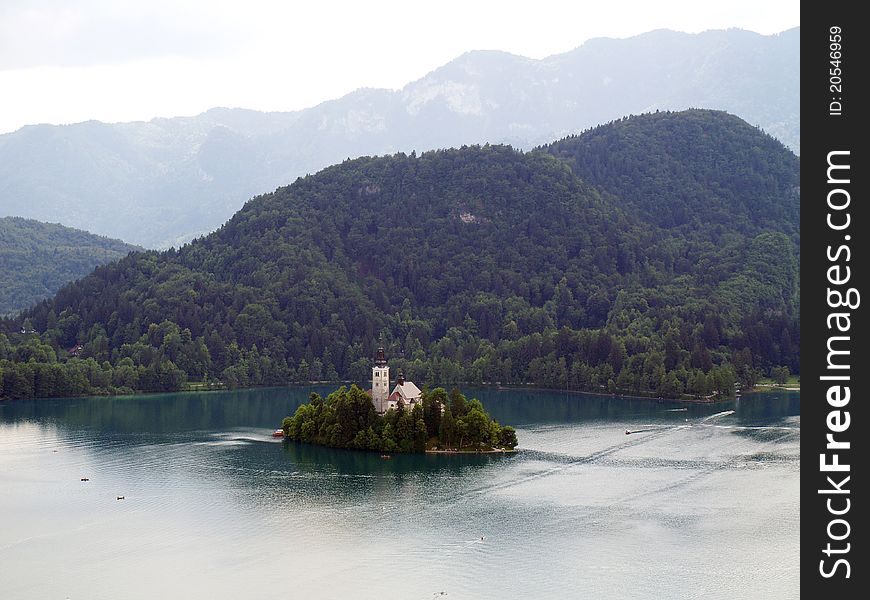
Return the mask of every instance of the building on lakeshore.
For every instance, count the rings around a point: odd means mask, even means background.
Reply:
[[[372,387],[370,393],[375,410],[380,414],[386,413],[390,408],[396,409],[401,400],[405,407],[412,409],[414,405],[421,401],[421,391],[413,382],[405,380],[403,373],[399,370],[396,384],[390,392],[390,370],[385,357],[384,347],[378,347],[374,365],[372,369]]]

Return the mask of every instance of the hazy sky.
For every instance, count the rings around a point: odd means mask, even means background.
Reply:
[[[363,87],[400,88],[466,51],[476,49],[496,49],[536,58],[571,50],[592,37],[627,37],[662,27],[687,32],[738,27],[765,34],[776,33],[799,25],[799,0],[734,0],[713,3],[677,0],[643,1],[441,0],[437,2],[320,0],[316,2],[239,0],[0,0],[0,134],[33,123],[69,123],[92,119],[112,122],[196,114],[214,106],[242,107],[263,110],[293,110],[307,107]]]

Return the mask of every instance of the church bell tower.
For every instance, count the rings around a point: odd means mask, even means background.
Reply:
[[[385,358],[385,352],[383,347],[379,347],[377,351],[375,362],[372,371],[372,399],[376,411],[381,413],[385,411],[386,402],[389,395],[389,385],[390,381],[389,372],[389,367]]]

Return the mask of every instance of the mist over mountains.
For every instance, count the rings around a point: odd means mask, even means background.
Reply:
[[[287,113],[268,113],[239,109],[212,109],[198,116],[114,124],[93,121],[67,126],[35,125],[0,137],[0,214],[54,221],[150,247],[175,246],[218,227],[242,206],[247,199],[349,157],[485,143],[508,143],[523,150],[628,114],[699,107],[726,110],[760,127],[799,153],[799,27],[770,37],[736,29],[690,34],[661,30],[622,40],[595,39],[570,52],[538,60],[492,51],[469,52],[398,91],[363,89],[309,109]]]

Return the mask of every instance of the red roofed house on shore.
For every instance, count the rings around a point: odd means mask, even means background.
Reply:
[[[372,388],[369,392],[375,409],[379,414],[385,413],[391,408],[396,409],[400,400],[409,409],[421,401],[421,391],[413,382],[405,381],[404,375],[399,371],[396,385],[390,393],[390,384],[389,367],[385,358],[384,347],[378,348],[372,372]]]

